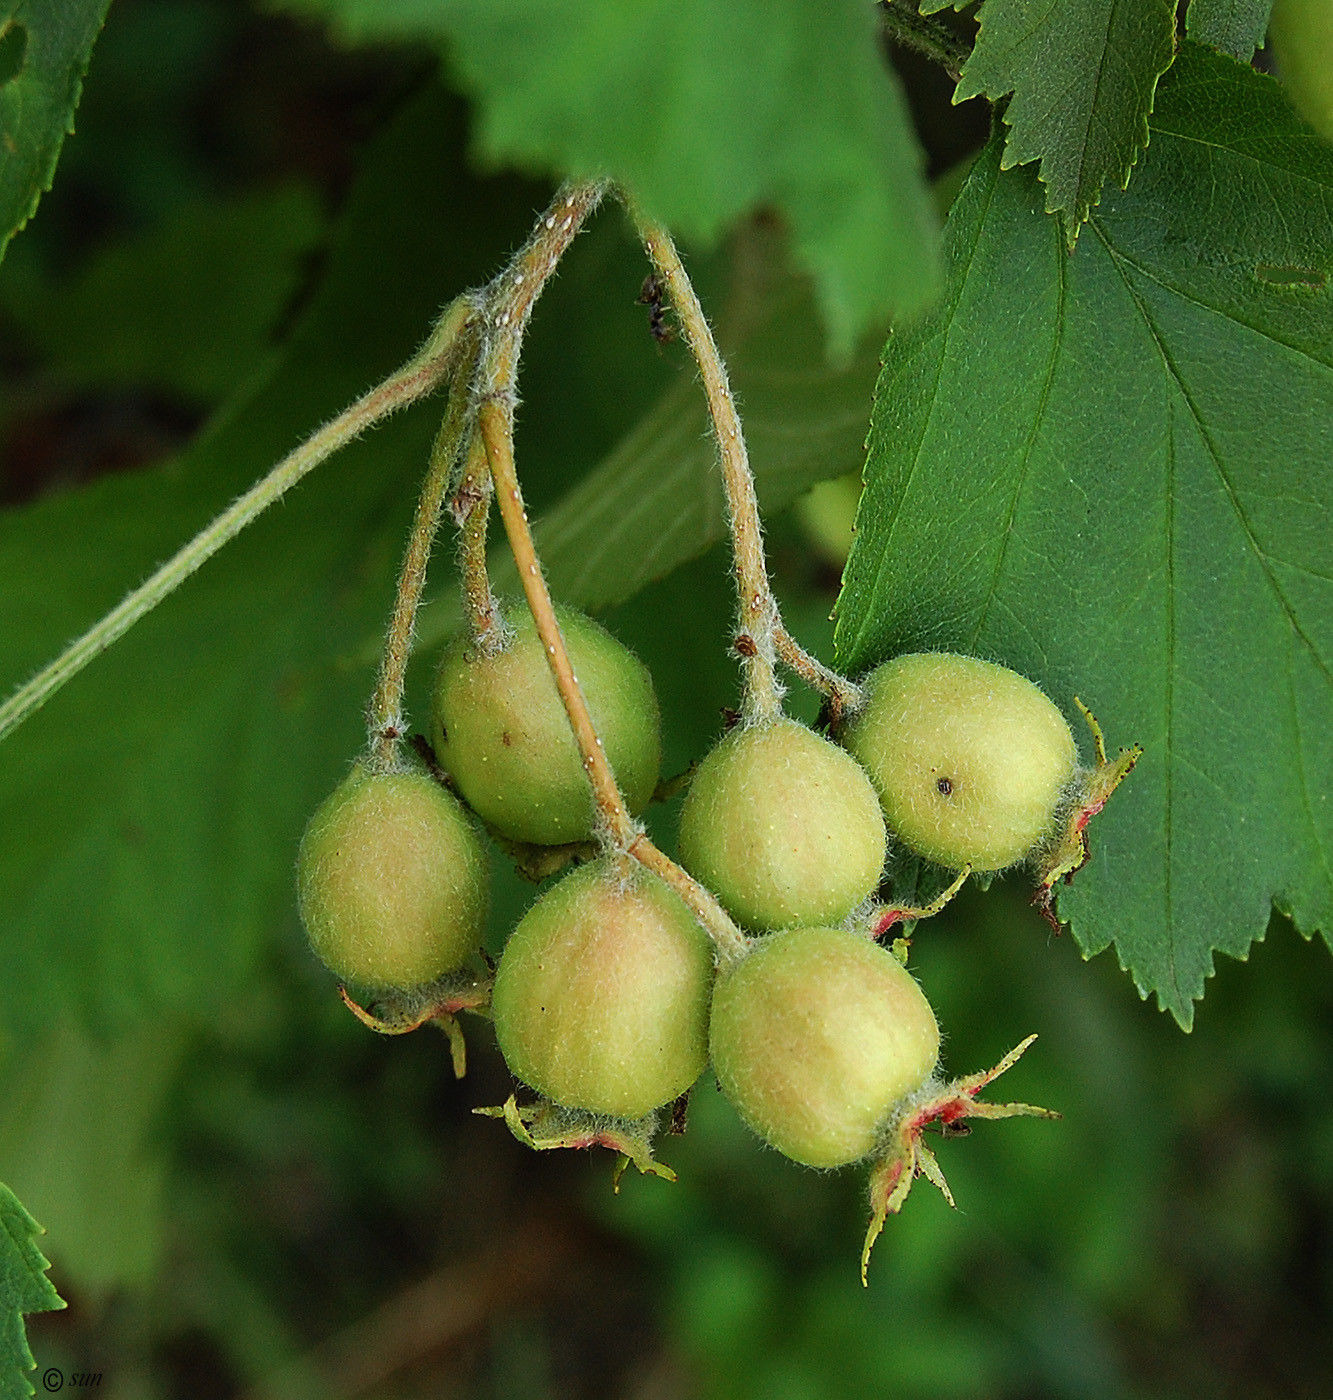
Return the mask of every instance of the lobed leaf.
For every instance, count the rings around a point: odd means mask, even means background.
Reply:
[[[1218,949],[1242,958],[1277,906],[1307,934],[1333,926],[1333,487],[1327,466],[1333,431],[1333,154],[1296,119],[1272,79],[1189,43],[1161,88],[1150,149],[1132,189],[1105,202],[1073,257],[1043,213],[1032,177],[1004,170],[996,136],[949,216],[946,301],[925,325],[889,338],[873,416],[865,495],[838,612],[839,663],[857,670],[898,651],[940,647],[994,657],[1039,681],[1071,716],[1076,692],[1099,718],[1111,744],[1143,743],[1146,756],[1092,827],[1094,860],[1060,896],[1060,911],[1088,956],[1112,944],[1137,985],[1187,1026]]]
[[[0,259],[12,237],[33,215],[42,193],[49,189],[64,138],[73,128],[73,116],[93,46],[111,0],[1,0],[0,5]]]
[[[325,15],[347,36],[359,39],[412,38],[447,45],[463,85],[479,102],[479,144],[488,160],[561,175],[611,174],[681,238],[708,244],[755,206],[775,206],[789,223],[798,258],[815,279],[832,347],[838,356],[849,355],[865,330],[926,305],[936,286],[934,222],[916,143],[898,83],[881,56],[873,6],[845,0],[738,0],[721,6],[710,0],[507,0],[284,0],[295,8]]]
[[[0,1182],[0,1400],[25,1400],[35,1392],[26,1375],[36,1364],[27,1341],[22,1314],[61,1309],[66,1306],[45,1274],[49,1264],[36,1245],[36,1239],[43,1231],[7,1186]]]
[[[1060,214],[1071,247],[1108,181],[1124,188],[1149,136],[1148,122],[1158,78],[1173,62],[1175,4],[1164,0],[984,0],[975,50],[965,65],[954,99],[956,103],[984,94],[994,101],[1013,93],[1003,115],[1009,131],[1002,163],[1004,169],[1038,160],[1040,178],[1046,187],[1046,212]],[[926,13],[941,10],[952,0],[930,0],[921,7]]]

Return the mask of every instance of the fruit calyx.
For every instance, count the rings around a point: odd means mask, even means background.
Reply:
[[[474,1108],[473,1113],[482,1116],[503,1119],[515,1138],[533,1150],[582,1149],[604,1146],[618,1154],[613,1171],[613,1189],[617,1194],[625,1171],[632,1163],[641,1174],[652,1175],[674,1183],[677,1174],[669,1167],[654,1160],[651,1140],[659,1126],[656,1112],[639,1119],[618,1118],[560,1106],[542,1097],[529,1104],[519,1105],[514,1094],[503,1105]]]
[[[1070,884],[1074,875],[1091,857],[1086,829],[1142,755],[1142,746],[1137,744],[1121,750],[1114,760],[1108,759],[1102,729],[1091,712],[1076,695],[1073,699],[1091,730],[1097,762],[1092,769],[1079,775],[1078,786],[1058,835],[1046,848],[1040,859],[1037,890],[1031,902],[1058,934],[1063,927],[1053,907],[1054,888],[1061,879]]]
[[[925,1128],[938,1122],[943,1132],[964,1135],[968,1130],[964,1121],[970,1118],[993,1119],[1027,1116],[1055,1119],[1062,1115],[1052,1110],[1020,1102],[994,1103],[978,1100],[978,1093],[1015,1064],[1037,1037],[1033,1033],[1014,1048],[993,1068],[944,1083],[935,1080],[904,1102],[886,1136],[884,1148],[869,1178],[871,1217],[861,1257],[861,1280],[866,1287],[869,1256],[889,1214],[899,1212],[917,1175],[924,1175],[939,1189],[950,1206],[956,1208],[954,1198],[932,1149],[921,1140]]]
[[[467,1010],[484,1016],[488,1014],[493,978],[492,968],[484,976],[465,970],[440,979],[427,987],[404,993],[390,992],[379,997],[368,1007],[361,1006],[341,984],[338,989],[341,1000],[361,1023],[379,1034],[390,1036],[408,1034],[427,1024],[435,1024],[448,1038],[454,1077],[460,1079],[466,1076],[466,1043],[457,1016],[460,1011]]]

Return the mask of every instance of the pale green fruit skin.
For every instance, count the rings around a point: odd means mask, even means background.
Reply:
[[[787,1157],[811,1167],[833,1168],[857,1161],[874,1150],[896,1106],[927,1083],[938,1059],[940,1037],[935,1017],[922,991],[896,958],[867,938],[836,928],[801,928],[775,934],[761,941],[745,959],[720,975],[714,994],[710,1038],[713,1066],[723,1092],[753,1131]]]
[[[314,952],[343,981],[368,988],[409,990],[461,967],[479,945],[488,902],[489,866],[485,847],[475,824],[457,800],[423,772],[372,774],[359,764],[313,814],[302,839],[297,861],[299,910]]]
[[[905,655],[882,665],[863,682],[866,704],[842,732],[842,743],[864,766],[879,793],[890,830],[912,850],[943,866],[989,871],[1002,869],[1025,858],[1051,833],[1062,794],[1076,771],[1077,751],[1066,719],[1038,687],[1011,670],[976,658],[934,653]]]
[[[877,795],[865,772],[845,751],[797,722],[782,718],[729,733],[703,760],[693,778],[682,809],[679,834],[680,857],[687,870],[709,888],[741,924],[759,930],[842,921],[877,887],[885,858],[886,833]]]
[[[1297,109],[1325,139],[1333,140],[1333,5],[1327,0],[1276,0],[1270,20],[1269,35],[1281,79]]]
[[[431,739],[437,757],[471,807],[498,832],[514,840],[549,845],[585,840],[594,832],[594,808],[590,785],[534,623],[526,609],[512,609],[505,614],[515,634],[512,644],[496,656],[480,657],[463,637],[447,649],[439,669],[432,707]],[[579,612],[556,609],[570,658],[599,737],[631,811],[637,813],[649,803],[661,772],[660,713],[648,668],[603,628]]]
[[[565,1107],[636,1120],[678,1097],[696,1081],[707,1061],[708,1009],[714,969],[710,942],[680,899],[660,879],[633,863],[602,859],[570,873],[531,907],[510,937],[497,970],[492,1003],[497,1040],[511,1073],[540,1094]]]

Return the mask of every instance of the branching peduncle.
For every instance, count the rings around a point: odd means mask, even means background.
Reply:
[[[455,362],[457,341],[471,314],[471,303],[460,297],[445,310],[424,346],[399,370],[314,433],[217,517],[168,561],[46,667],[0,704],[0,740],[12,732],[78,673],[174,591],[220,549],[319,464],[380,420],[435,390]]]
[[[748,722],[768,720],[780,714],[783,689],[775,672],[777,638],[780,628],[778,609],[768,580],[757,499],[740,422],[725,367],[710,328],[669,232],[630,206],[639,234],[658,274],[665,285],[699,369],[717,439],[733,544],[733,555],[739,602],[740,629],[734,643],[743,670],[743,717]]]
[[[426,579],[428,565],[443,506],[457,476],[459,461],[465,450],[470,422],[470,386],[476,367],[478,340],[471,322],[459,342],[448,404],[433,446],[400,572],[392,617],[386,636],[380,669],[369,709],[368,734],[371,767],[383,773],[396,769],[406,724],[402,706],[406,671],[412,648],[416,618]]]
[[[535,300],[584,221],[599,204],[608,186],[592,182],[564,187],[522,250],[487,290],[484,351],[477,379],[477,430],[489,464],[494,493],[525,595],[592,787],[602,843],[639,861],[672,887],[710,935],[721,962],[743,957],[749,942],[711,894],[654,845],[635,822],[624,801],[571,664],[532,537],[514,462],[513,429],[517,371],[523,335]],[[463,547],[481,553],[485,543],[474,538]],[[484,577],[479,564],[473,581]]]

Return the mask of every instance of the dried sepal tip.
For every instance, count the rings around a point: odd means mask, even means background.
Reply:
[[[933,1151],[922,1139],[924,1129],[934,1123],[955,1131],[968,1118],[998,1119],[1025,1115],[1051,1119],[1061,1117],[1055,1111],[1024,1103],[991,1103],[977,1099],[981,1091],[1015,1064],[1037,1037],[1031,1034],[989,1070],[958,1078],[909,1102],[896,1125],[891,1130],[886,1147],[872,1170],[869,1182],[871,1215],[861,1258],[861,1282],[866,1286],[869,1257],[889,1214],[899,1212],[917,1175],[923,1175],[940,1190],[951,1207],[956,1203]]]
[[[657,1114],[651,1114],[639,1119],[617,1119],[584,1111],[564,1108],[543,1098],[522,1106],[512,1094],[503,1105],[477,1108],[472,1111],[481,1116],[503,1119],[516,1139],[535,1151],[603,1147],[617,1153],[617,1160],[613,1172],[613,1189],[618,1192],[621,1178],[629,1165],[634,1165],[641,1174],[651,1175],[675,1182],[676,1172],[653,1158],[652,1139],[658,1127]]]

